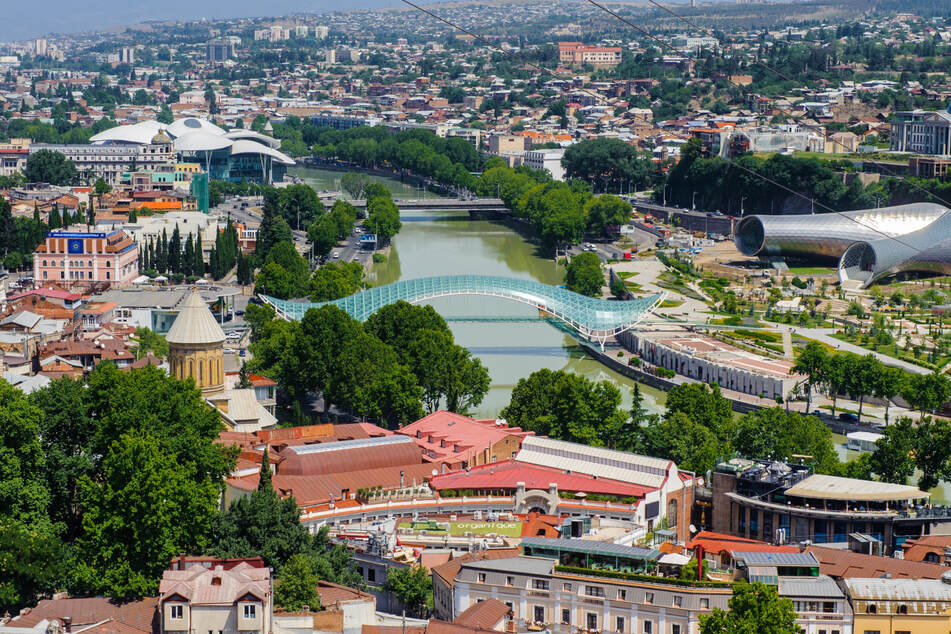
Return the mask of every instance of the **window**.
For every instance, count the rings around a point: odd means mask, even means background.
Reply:
[[[564,583],[563,586],[563,590],[566,591],[570,592],[572,589],[572,584],[570,583]]]
[[[822,613],[836,613],[836,602],[827,601],[822,603]]]
[[[586,615],[586,625],[588,630],[594,630],[598,629],[598,614],[589,612]]]
[[[178,620],[183,618],[183,605],[170,605],[170,618]]]
[[[709,598],[701,598],[700,601],[700,608],[703,609],[709,609]]]
[[[624,617],[616,617],[615,631],[622,634],[625,630],[625,621]]]
[[[569,624],[570,622],[570,610],[568,609],[562,609],[561,614],[561,623],[564,624]]]
[[[481,583],[485,583],[486,581],[486,573],[478,573],[478,582]]]
[[[868,614],[876,614],[877,612],[877,608],[876,604],[868,604],[866,610]]]
[[[864,634],[881,634],[880,630],[866,630],[865,629]]]
[[[652,592],[647,592],[645,595],[645,603],[651,604],[654,600],[654,593]]]
[[[545,610],[544,606],[539,606],[537,605],[533,607],[533,618],[535,622],[540,623],[545,623]]]
[[[681,634],[681,628],[680,624],[672,624],[671,626],[671,630],[670,634]]]
[[[682,607],[682,606],[683,600],[682,602],[683,597],[679,596],[674,596],[672,600],[672,605],[675,607]]]
[[[506,585],[509,586],[514,586],[515,584],[515,577],[513,576],[507,576],[506,579]]]
[[[643,626],[643,634],[652,634],[652,622],[650,621],[644,621]]]
[[[899,630],[894,633],[895,634],[911,634],[911,632],[909,631],[903,631]]]
[[[549,582],[545,580],[541,580],[535,579],[533,582],[533,588],[540,590],[549,590]]]
[[[596,586],[585,586],[585,594],[591,596],[600,597],[604,597],[604,592],[603,588]],[[588,628],[591,629],[597,629],[595,628]]]
[[[256,606],[252,604],[247,604],[243,606],[244,610],[243,609],[244,615],[244,619],[256,619]]]
[[[619,589],[617,592],[617,600],[622,601],[626,600],[626,590],[624,589]]]
[[[903,604],[900,604],[897,609],[897,613],[901,615],[907,615],[908,613],[908,609],[907,605]],[[897,631],[896,634],[898,634]]]
[[[375,582],[376,572],[377,571],[373,568],[368,568],[367,571],[367,577],[368,581],[373,582]]]

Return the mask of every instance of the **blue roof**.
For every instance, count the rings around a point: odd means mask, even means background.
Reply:
[[[279,317],[299,321],[309,309],[327,304],[336,305],[356,319],[363,321],[382,307],[401,300],[416,304],[437,297],[459,295],[485,295],[505,298],[531,305],[552,315],[586,336],[602,338],[618,334],[632,327],[653,307],[663,299],[663,293],[625,301],[615,301],[589,297],[561,288],[529,280],[481,275],[431,277],[405,280],[369,289],[335,301],[318,303],[284,300],[262,295],[261,299],[275,308]]]

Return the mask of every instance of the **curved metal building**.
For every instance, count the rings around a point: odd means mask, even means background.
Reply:
[[[915,203],[905,205],[837,213],[798,215],[758,215],[745,217],[736,225],[734,242],[741,253],[751,256],[781,256],[825,260],[838,260],[848,248],[857,243],[869,243],[893,237],[908,235],[926,229],[949,211],[946,207],[932,203]]]
[[[838,266],[839,282],[857,281],[865,288],[881,277],[905,271],[928,272],[947,275],[951,273],[951,211],[946,210],[944,214],[922,229],[896,238],[885,238],[854,243],[841,256]]]

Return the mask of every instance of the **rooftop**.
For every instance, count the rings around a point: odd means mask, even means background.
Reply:
[[[168,332],[165,339],[169,344],[192,345],[216,344],[224,342],[225,334],[209,309],[205,301],[197,291],[192,291],[183,304],[182,308]]]
[[[426,459],[453,462],[457,462],[468,459],[500,442],[510,436],[526,436],[533,432],[523,432],[520,428],[511,428],[494,420],[478,420],[444,410],[438,410],[400,429],[396,433],[411,437],[421,448]]]
[[[621,557],[630,559],[651,560],[659,559],[663,553],[658,550],[632,546],[627,546],[610,542],[590,540],[559,538],[527,537],[522,539],[521,544],[523,548],[554,551],[572,553],[581,553],[614,557]]]
[[[844,581],[853,600],[890,600],[913,601],[951,601],[951,584],[942,580],[921,579],[852,578]]]
[[[516,460],[520,462],[556,468],[653,488],[660,488],[667,479],[669,470],[676,468],[672,461],[574,443],[534,436],[529,436],[524,439]]]
[[[812,475],[786,490],[785,495],[805,498],[864,501],[894,501],[927,498],[930,494],[920,490],[917,487],[834,476],[816,474]]]

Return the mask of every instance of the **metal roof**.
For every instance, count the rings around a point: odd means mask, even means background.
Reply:
[[[789,566],[818,567],[819,563],[817,559],[812,553],[804,552],[787,553],[781,552],[733,552],[734,559],[743,561],[748,566]]]
[[[225,339],[225,334],[209,309],[205,301],[197,291],[193,291],[183,303],[182,308],[168,332],[166,336],[166,341],[171,344],[180,344],[185,345],[222,343]]]
[[[626,301],[612,301],[588,297],[565,289],[530,280],[493,276],[470,275],[419,278],[401,281],[369,289],[339,300],[321,303],[287,301],[261,295],[262,300],[274,307],[278,315],[285,319],[298,320],[311,308],[329,304],[336,305],[356,319],[363,321],[382,307],[400,300],[417,303],[438,297],[461,295],[480,295],[506,298],[530,305],[552,315],[587,337],[604,339],[630,329],[650,310],[664,298],[663,293]]]
[[[648,560],[657,560],[664,554],[662,551],[639,547],[622,545],[611,542],[577,539],[530,537],[522,538],[521,545],[560,551],[622,557],[626,558]]]
[[[930,493],[919,490],[918,487],[826,475],[812,475],[787,490],[784,495],[807,498],[864,501],[884,501],[916,499],[929,497]]]
[[[326,452],[333,452],[343,450],[403,444],[408,443],[412,444],[413,440],[407,436],[396,435],[390,436],[377,437],[327,443],[306,445],[291,445],[287,447],[287,450],[299,455]]]
[[[514,557],[490,560],[481,560],[462,563],[464,567],[482,570],[539,575],[550,575],[556,562],[552,559],[519,555]]]
[[[654,488],[660,488],[668,476],[668,470],[674,465],[671,461],[624,452],[611,450],[535,436],[529,436],[524,439],[516,460],[521,462],[557,468]]]
[[[894,600],[917,601],[951,601],[951,585],[941,580],[922,579],[852,578],[843,580],[848,588],[853,600]]]
[[[779,577],[778,591],[781,596],[838,599],[844,598],[844,593],[833,579],[825,575],[821,575],[817,577],[793,577],[785,576]]]

